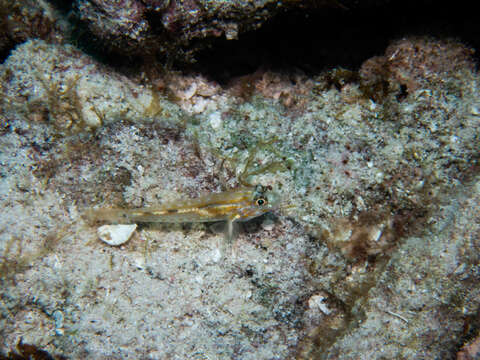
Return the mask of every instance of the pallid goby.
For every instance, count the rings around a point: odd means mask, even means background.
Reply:
[[[261,185],[254,187],[236,189],[218,193],[212,193],[193,199],[173,201],[156,207],[152,207],[132,209],[108,208],[92,209],[87,212],[87,217],[95,221],[102,221],[121,224],[147,222],[170,223],[208,222],[227,221],[226,237],[230,241],[233,237],[233,227],[235,222],[248,220],[262,215],[277,208],[277,198],[274,193]]]

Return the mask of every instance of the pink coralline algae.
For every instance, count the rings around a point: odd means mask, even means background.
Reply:
[[[112,0],[90,0],[77,3],[76,10],[80,19],[88,25],[90,31],[114,49],[123,49],[127,52],[131,52],[146,40],[149,26],[144,17],[146,8],[141,2],[134,0],[110,1]]]
[[[282,3],[275,0],[266,0],[254,2],[240,1],[172,0],[118,0],[77,0],[74,10],[75,15],[87,26],[92,35],[101,41],[105,49],[127,55],[134,55],[161,54],[184,60],[192,60],[194,55],[197,51],[206,47],[212,38],[224,37],[228,40],[238,39],[239,34],[257,29],[279,12],[287,8],[295,8],[301,5],[296,1]]]
[[[374,100],[379,100],[379,96],[390,91],[395,91],[404,86],[406,93],[411,93],[429,84],[438,84],[441,78],[445,76],[453,76],[463,71],[472,71],[474,66],[472,60],[473,50],[461,44],[446,40],[441,41],[425,38],[410,38],[396,41],[386,49],[384,56],[378,56],[365,61],[360,70],[360,77],[362,86],[369,93],[375,93]]]

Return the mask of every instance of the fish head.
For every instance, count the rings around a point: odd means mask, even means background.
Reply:
[[[257,185],[252,192],[250,198],[243,208],[238,212],[238,220],[242,221],[246,221],[251,219],[262,215],[268,212],[273,211],[278,207],[279,199],[278,194],[266,187],[259,185]]]

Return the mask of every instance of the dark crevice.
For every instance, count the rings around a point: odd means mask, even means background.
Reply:
[[[362,62],[375,55],[382,55],[386,47],[391,41],[407,36],[430,36],[440,38],[455,38],[474,48],[480,46],[479,27],[472,5],[466,2],[463,6],[431,1],[395,1],[382,6],[350,8],[348,10],[343,8],[295,11],[286,12],[277,16],[259,30],[241,35],[239,41],[228,41],[224,39],[217,39],[213,41],[211,49],[203,51],[197,55],[197,62],[191,69],[204,73],[221,82],[225,82],[232,77],[251,73],[261,68],[265,69],[290,71],[297,68],[312,76],[329,67],[343,67],[351,69],[358,69]]]
[[[67,14],[72,10],[73,2],[75,1],[71,0],[49,0],[50,3],[59,11],[63,14]]]
[[[0,49],[0,64],[3,64],[6,59],[11,53],[17,44],[13,41],[10,41],[12,40],[8,38],[4,40],[2,40],[2,45],[3,45]]]
[[[9,0],[0,0],[0,63],[3,63],[15,48],[32,37],[44,38],[48,38],[48,32],[44,29],[49,29],[55,22],[45,21],[48,17],[43,17],[42,13],[43,11],[41,6],[31,8],[32,13],[28,15],[30,6],[28,2],[22,3]],[[49,0],[54,9],[64,18],[72,11],[72,0]],[[27,15],[21,12],[25,10]]]
[[[429,0],[353,1],[324,0],[318,1],[310,0],[302,3],[303,7],[295,10],[285,10],[263,25],[259,30],[240,34],[238,40],[227,40],[223,37],[192,41],[189,47],[199,46],[204,41],[208,41],[208,48],[197,53],[194,65],[179,61],[181,50],[170,48],[159,14],[151,11],[144,14],[152,30],[152,42],[163,41],[170,54],[156,54],[155,46],[147,44],[128,56],[123,55],[121,50],[110,47],[109,40],[96,38],[85,23],[79,20],[75,2],[70,0],[49,0],[59,11],[69,16],[72,28],[71,42],[100,61],[121,71],[131,74],[159,64],[168,69],[199,72],[222,83],[226,83],[234,77],[253,73],[259,69],[290,72],[300,70],[308,75],[315,75],[327,68],[340,67],[355,70],[367,59],[376,55],[382,55],[385,49],[393,40],[412,35],[426,35],[439,38],[455,38],[474,48],[480,47],[480,27],[476,18],[475,3],[467,1],[447,2]],[[0,59],[4,59],[16,44],[5,41],[1,50]]]

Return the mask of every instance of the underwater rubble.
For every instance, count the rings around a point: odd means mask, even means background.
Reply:
[[[455,358],[465,356],[478,341],[480,214],[479,151],[480,119],[479,80],[472,49],[458,41],[411,35],[391,42],[380,55],[370,57],[355,71],[336,66],[313,76],[300,71],[284,72],[262,69],[222,84],[204,75],[166,69],[127,74],[119,72],[71,44],[30,38],[15,47],[0,66],[0,165],[0,340],[0,357],[29,356],[27,351],[42,352],[53,358],[248,359]],[[98,238],[99,225],[111,225],[85,215],[92,209],[112,207],[130,209],[184,203],[201,195],[261,184],[281,199],[273,211],[242,223],[233,241],[226,241],[222,226],[208,222],[174,223],[141,223],[127,228],[127,234],[112,246]],[[162,2],[132,2],[124,2],[163,7]],[[107,235],[115,233],[114,223]]]

